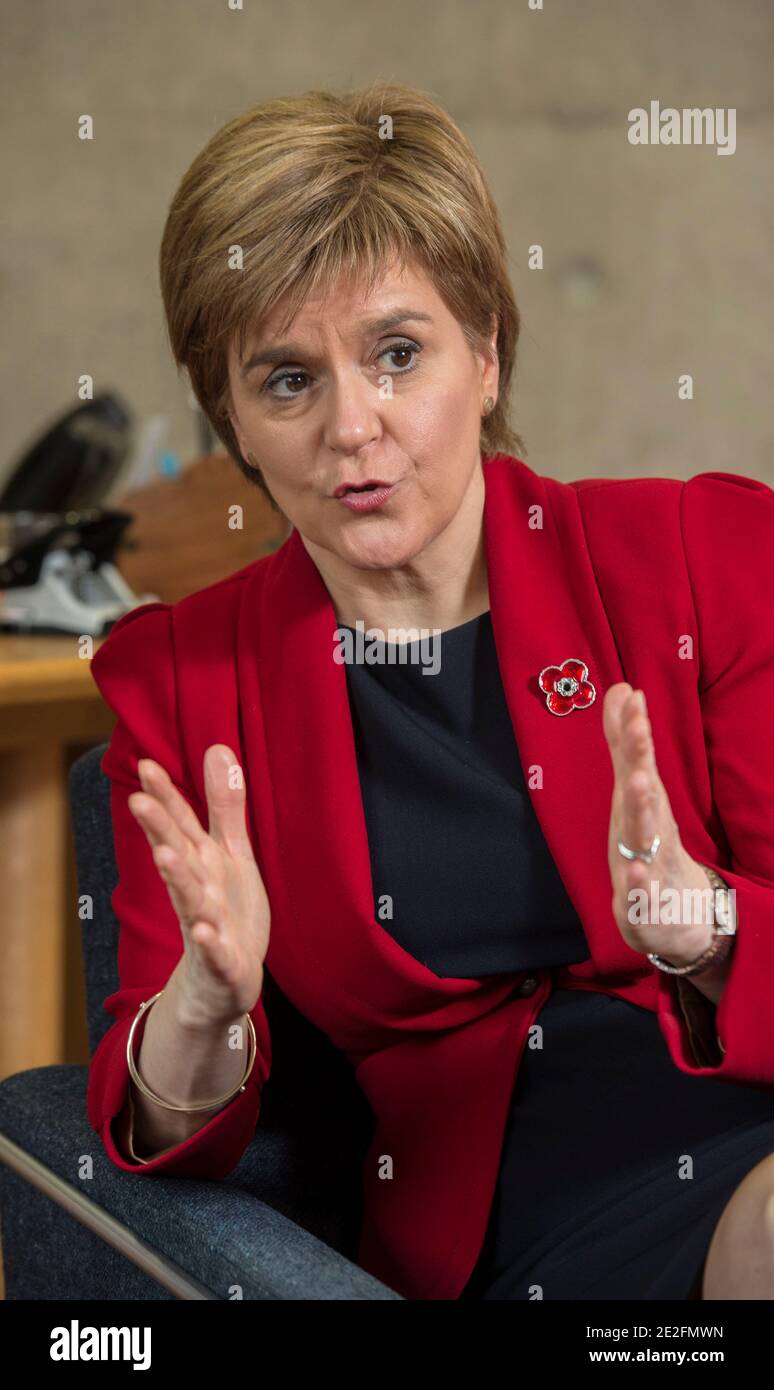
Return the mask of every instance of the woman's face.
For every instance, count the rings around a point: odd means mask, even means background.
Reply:
[[[474,353],[425,271],[416,265],[387,273],[368,298],[359,284],[343,280],[302,305],[282,342],[275,334],[284,309],[279,303],[254,335],[248,337],[241,365],[233,345],[229,353],[230,416],[244,459],[251,452],[276,502],[303,538],[359,568],[393,568],[410,563],[450,524],[470,491],[480,485],[479,431],[485,396],[497,397],[496,329],[486,353]],[[386,494],[375,490],[365,508],[336,495],[347,484],[358,486],[373,480],[390,485]]]

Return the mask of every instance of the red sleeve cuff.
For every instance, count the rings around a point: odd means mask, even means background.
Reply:
[[[255,1132],[260,1106],[260,1092],[248,1082],[244,1092],[240,1092],[195,1134],[149,1160],[132,1161],[119,1148],[114,1135],[116,1117],[106,1117],[100,1130],[101,1139],[107,1156],[115,1166],[128,1173],[139,1174],[161,1173],[170,1176],[220,1180],[236,1166]]]
[[[92,1060],[89,1079],[88,1100],[89,1120],[93,1129],[100,1134],[107,1157],[122,1171],[135,1174],[160,1173],[175,1176],[219,1180],[235,1167],[254,1135],[259,1114],[262,1088],[269,1069],[261,1044],[263,1032],[263,1011],[259,1003],[253,1015],[259,1047],[254,1066],[243,1091],[239,1092],[194,1134],[148,1160],[132,1160],[119,1143],[117,1119],[127,1102],[130,1089],[130,1078],[126,1055],[128,1036],[136,1010],[143,997],[149,997],[147,990],[137,991],[136,1008],[112,1026],[102,1039]]]
[[[709,1064],[700,1062],[692,1048],[689,1024],[681,1000],[686,988],[678,984],[679,978],[658,970],[657,1011],[660,1026],[675,1064],[684,1072],[697,1075],[709,1075],[730,1081],[774,1088],[774,1013],[770,1006],[771,982],[774,977],[774,886],[756,876],[744,876],[717,863],[706,860],[736,892],[737,932],[722,996],[714,1013],[715,1048],[710,1047],[717,1060]],[[707,1022],[712,1018],[712,1005],[706,1000],[705,1025],[694,1029],[707,1042]]]

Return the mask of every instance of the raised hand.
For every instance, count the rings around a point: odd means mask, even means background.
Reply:
[[[132,793],[127,803],[149,840],[158,872],[164,880],[181,927],[184,945],[179,982],[189,1019],[202,1024],[228,1022],[253,1009],[263,987],[263,967],[270,936],[270,903],[250,844],[245,817],[246,795],[242,770],[232,749],[223,744],[212,744],[205,752],[203,766],[209,821],[207,832],[160,764],[148,758],[138,760],[138,774],[144,791]]]
[[[606,690],[603,707],[603,726],[611,755],[615,777],[609,829],[608,851],[613,893],[613,910],[621,935],[632,948],[643,953],[656,953],[678,967],[689,963],[706,950],[712,939],[712,923],[705,920],[704,907],[712,890],[704,869],[684,849],[668,796],[657,769],[653,736],[643,691],[634,691],[629,683],[620,681]],[[651,920],[641,924],[632,921],[630,892],[641,888],[660,905],[665,889],[676,889],[688,910],[674,916],[674,921]],[[657,834],[661,842],[650,865],[639,859],[629,860],[618,851],[619,837],[629,849],[649,850]],[[701,899],[689,890],[702,891]],[[671,914],[659,911],[658,918]]]

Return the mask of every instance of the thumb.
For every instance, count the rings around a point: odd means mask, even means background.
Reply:
[[[225,744],[213,744],[204,752],[204,780],[209,818],[209,833],[216,842],[235,853],[239,853],[250,847],[245,818],[246,797],[243,770],[233,750]]]

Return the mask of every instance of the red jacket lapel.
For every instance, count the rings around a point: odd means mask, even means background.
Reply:
[[[525,779],[548,846],[585,929],[592,960],[570,969],[577,977],[640,973],[643,960],[622,940],[611,911],[612,890],[607,859],[607,842],[614,777],[602,720],[604,691],[625,678],[589,557],[577,495],[571,486],[537,475],[519,461],[498,456],[485,464],[486,494],[484,522],[489,576],[492,622],[501,673]],[[549,665],[559,665],[569,657],[585,661],[596,696],[592,704],[563,715],[552,714],[537,681],[540,672]],[[542,521],[542,528],[530,523],[531,517]]]

